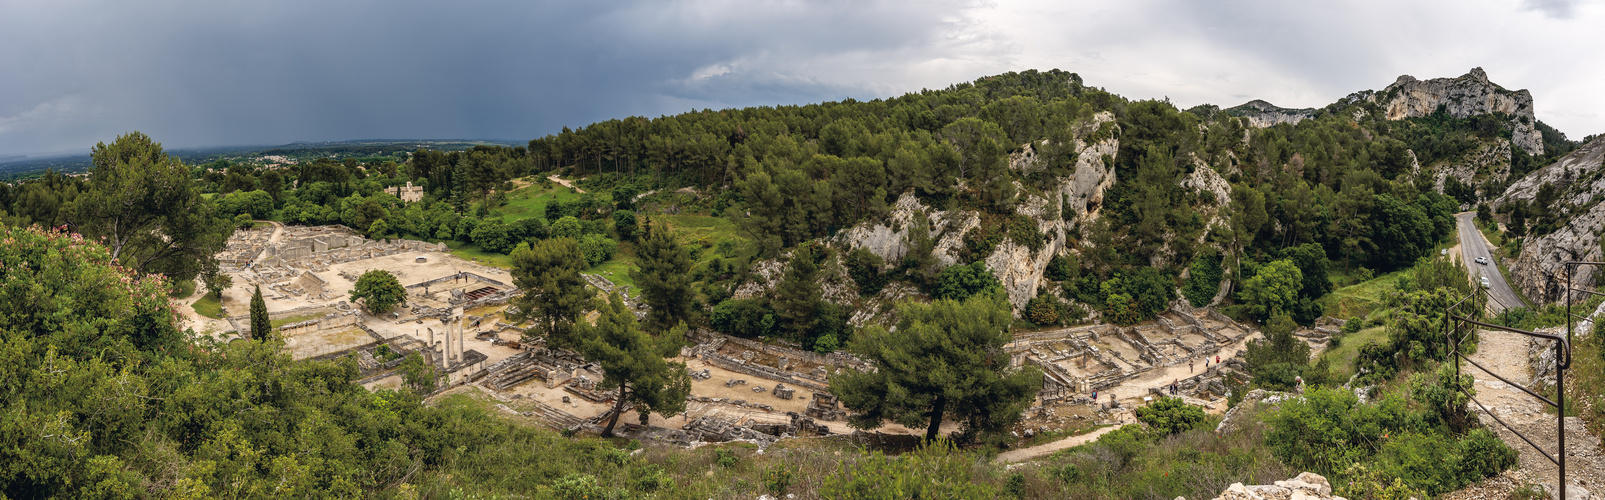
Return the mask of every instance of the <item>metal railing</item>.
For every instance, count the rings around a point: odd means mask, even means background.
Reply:
[[[1449,307],[1445,316],[1445,340],[1451,358],[1456,359],[1455,368],[1456,381],[1460,378],[1462,361],[1527,394],[1557,409],[1558,451],[1553,455],[1505,422],[1468,392],[1466,397],[1496,422],[1534,448],[1542,456],[1557,465],[1559,474],[1559,498],[1566,498],[1566,447],[1564,421],[1565,416],[1564,375],[1570,364],[1570,334],[1572,326],[1571,302],[1568,295],[1568,327],[1565,335],[1535,332],[1488,323],[1478,319],[1485,308],[1489,306],[1488,300],[1498,300],[1485,289],[1475,286],[1475,291]],[[1461,352],[1461,345],[1475,333],[1476,327],[1509,332],[1553,341],[1556,352],[1556,399],[1552,400],[1477,363]],[[1457,391],[1466,392],[1457,385]]]

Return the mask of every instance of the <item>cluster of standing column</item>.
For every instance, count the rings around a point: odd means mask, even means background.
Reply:
[[[454,307],[449,318],[442,320],[442,333],[444,337],[443,345],[436,340],[436,331],[432,328],[426,328],[428,335],[427,347],[443,361],[442,366],[449,366],[463,362],[464,344],[466,335],[463,326],[463,309],[459,307]]]

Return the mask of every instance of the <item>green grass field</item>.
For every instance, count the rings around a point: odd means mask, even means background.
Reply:
[[[736,225],[727,218],[704,215],[680,215],[644,214],[643,220],[649,218],[655,224],[666,224],[679,242],[697,255],[695,264],[701,264],[719,256],[718,249],[722,243],[738,252],[746,251],[748,240],[739,235]],[[509,192],[507,204],[496,210],[505,223],[533,217],[544,217],[545,206],[552,201],[571,202],[583,196],[570,188],[555,184],[548,188],[538,183]],[[632,244],[621,242],[618,253],[610,260],[584,272],[596,274],[619,285],[630,287],[633,294],[639,291],[628,273],[638,269]],[[512,268],[511,258],[506,255],[484,252],[474,244],[457,241],[446,241],[451,253],[458,257],[505,269]],[[598,193],[602,200],[607,201],[609,195]]]
[[[1368,281],[1339,288],[1320,300],[1324,306],[1326,315],[1341,318],[1363,317],[1379,306],[1384,292],[1396,289],[1397,281],[1405,271],[1398,271],[1373,278]]]
[[[628,273],[639,269],[633,257],[627,258],[616,257],[590,269],[584,272],[591,274],[596,274],[620,286],[629,286],[631,296],[641,293],[639,289]]]
[[[544,217],[546,205],[553,200],[565,202],[573,201],[579,199],[582,195],[569,188],[554,184],[549,190],[538,183],[517,189],[508,194],[507,204],[497,209],[505,222],[512,222],[533,217]],[[610,197],[605,194],[597,193],[603,199],[608,201]]]
[[[1340,376],[1340,380],[1345,380],[1352,376],[1354,371],[1354,363],[1361,348],[1365,345],[1372,342],[1383,343],[1387,341],[1385,327],[1379,326],[1360,330],[1354,333],[1343,336],[1339,346],[1322,352],[1315,360],[1327,359],[1335,375]]]
[[[205,295],[194,303],[192,306],[197,313],[208,318],[219,319],[223,317],[219,294],[213,292]]]
[[[476,245],[452,240],[445,242],[450,250],[449,253],[460,258],[503,269],[511,269],[512,265],[511,257],[507,255],[483,251]]]

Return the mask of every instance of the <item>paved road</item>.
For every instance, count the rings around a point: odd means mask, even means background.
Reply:
[[[1476,212],[1467,211],[1456,215],[1462,257],[1474,284],[1479,283],[1479,276],[1487,276],[1490,283],[1489,291],[1493,299],[1488,306],[1495,312],[1499,312],[1506,308],[1525,307],[1525,304],[1518,294],[1510,287],[1497,267],[1487,242],[1472,222]],[[1487,264],[1476,264],[1477,257],[1487,259]]]

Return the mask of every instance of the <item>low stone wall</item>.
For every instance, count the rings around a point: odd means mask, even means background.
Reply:
[[[816,381],[794,377],[789,373],[765,366],[749,364],[715,353],[703,354],[701,359],[724,369],[744,374],[787,383],[808,388],[817,391],[828,391],[828,385]]]
[[[316,319],[283,325],[277,329],[280,335],[286,337],[329,330],[349,328],[359,323],[356,311],[345,313],[335,313]]]

